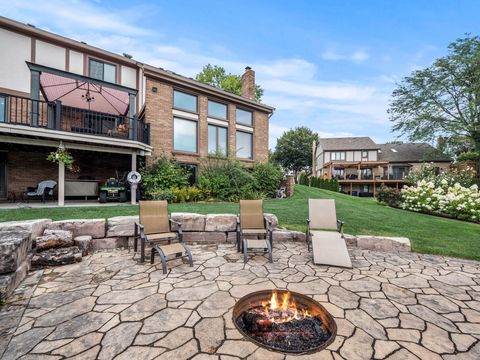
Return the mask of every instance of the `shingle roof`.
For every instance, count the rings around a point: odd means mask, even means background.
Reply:
[[[373,142],[373,140],[369,137],[349,137],[345,138],[319,138],[319,146],[321,146],[324,151],[345,150],[372,150],[379,149],[379,146]]]
[[[403,144],[379,144],[380,150],[378,156],[378,160],[384,160],[394,162],[410,162],[433,161],[453,161],[450,157],[442,153],[427,143],[405,143]]]

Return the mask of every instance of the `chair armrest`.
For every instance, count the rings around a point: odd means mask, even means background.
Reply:
[[[236,231],[239,232],[240,232],[241,229],[240,224],[240,218],[238,215],[236,218]]]
[[[345,222],[340,220],[337,220],[337,231],[341,233],[343,236],[343,229]]]
[[[179,236],[182,236],[183,232],[182,231],[182,224],[180,222],[173,220],[170,218],[169,217],[169,221],[171,225],[170,226],[170,230],[171,228],[171,226],[173,224],[177,225],[178,229],[176,231],[178,232]]]
[[[145,238],[144,226],[138,222],[135,222],[135,234],[136,236],[141,238]]]
[[[272,222],[265,216],[264,215],[264,219],[266,226],[266,227],[268,231],[272,231]]]

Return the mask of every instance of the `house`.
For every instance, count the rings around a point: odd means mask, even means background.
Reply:
[[[242,78],[242,96],[238,96],[180,75],[136,61],[128,54],[119,55],[0,16],[0,41],[3,53],[0,59],[0,199],[19,198],[26,189],[46,179],[57,181],[58,203],[63,206],[65,197],[96,198],[98,185],[110,177],[137,169],[141,164],[153,162],[161,154],[173,156],[192,172],[194,182],[201,159],[214,152],[236,157],[247,164],[257,161],[268,161],[268,122],[275,108],[254,101],[255,73],[248,67]],[[68,149],[81,171],[71,172],[46,160],[48,154],[59,147]]]
[[[325,179],[338,178],[340,191],[353,195],[366,196],[374,196],[379,185],[385,185],[399,188],[405,184],[404,178],[411,169],[419,169],[424,162],[433,162],[437,172],[445,171],[449,169],[452,159],[438,151],[428,144],[423,143],[389,144],[376,144],[370,137],[350,137],[346,138],[320,138],[318,142],[313,144],[313,164],[312,169],[314,174]]]

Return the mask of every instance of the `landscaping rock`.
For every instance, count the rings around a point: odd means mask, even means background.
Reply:
[[[305,233],[299,231],[281,230],[274,230],[272,234],[273,240],[274,241],[280,242],[287,241],[295,241],[304,242],[306,241],[306,237]]]
[[[232,214],[207,214],[206,217],[205,227],[205,231],[221,231],[225,232],[236,231],[237,223],[237,216]]]
[[[107,230],[106,237],[125,237],[134,236],[134,232],[135,222],[139,222],[139,216],[118,216],[116,217],[112,217],[107,220]]]
[[[27,257],[31,247],[30,233],[26,231],[6,231],[4,232],[0,232],[0,274],[3,274],[15,272],[20,265],[27,260]]]
[[[35,243],[35,247],[38,253],[39,252],[53,248],[69,247],[74,245],[73,241],[72,232],[65,230],[54,230],[48,229],[44,231],[44,235],[36,238]]]
[[[7,299],[26,276],[30,268],[30,261],[26,260],[17,267],[15,271],[5,274],[0,275],[0,302],[1,302]]]
[[[66,230],[71,231],[74,237],[85,235],[89,235],[93,238],[105,238],[105,229],[106,223],[105,219],[77,219],[75,220],[65,220],[52,222],[47,225],[47,229]]]
[[[56,266],[70,264],[82,261],[82,251],[76,246],[71,246],[73,247],[55,249],[51,249],[35,254],[32,258],[32,268],[38,268],[46,266]]]
[[[0,232],[15,231],[13,232],[25,231],[31,234],[31,238],[34,239],[42,235],[46,226],[53,220],[49,219],[37,219],[35,220],[6,222],[0,223]]]
[[[344,238],[347,246],[350,247],[357,247],[357,239],[354,235],[344,234]]]
[[[274,214],[268,213],[264,213],[264,215],[271,223],[271,227],[273,228],[277,228],[278,224],[278,219],[276,215]]]
[[[105,250],[118,248],[127,247],[128,245],[128,238],[126,237],[109,237],[111,238],[92,239],[91,245],[92,249],[92,251]]]
[[[85,256],[93,252],[92,239],[92,237],[88,235],[83,235],[85,236],[81,236],[75,237],[74,241],[74,245],[79,247],[78,248],[82,251],[82,256]]]
[[[199,243],[225,243],[227,239],[225,232],[218,232],[211,231],[207,232],[183,232],[183,241],[190,243],[198,242]]]
[[[410,252],[411,250],[410,239],[403,237],[384,237],[372,236],[358,235],[356,241],[356,246],[361,249],[368,250],[372,250],[388,252],[395,251],[403,251]]]
[[[172,220],[181,223],[181,227],[183,231],[198,231],[202,232],[205,231],[205,224],[206,216],[204,215],[193,213],[172,213],[171,216]],[[172,230],[178,230],[178,226],[176,224],[172,224]]]

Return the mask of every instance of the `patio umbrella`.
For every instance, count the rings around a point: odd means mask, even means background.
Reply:
[[[95,84],[86,80],[77,80],[62,76],[44,72],[42,72],[40,78],[40,83],[41,89],[47,101],[52,102],[58,100],[62,102],[62,105],[94,111],[114,115],[126,115],[129,107],[129,94],[125,92],[102,85]]]

